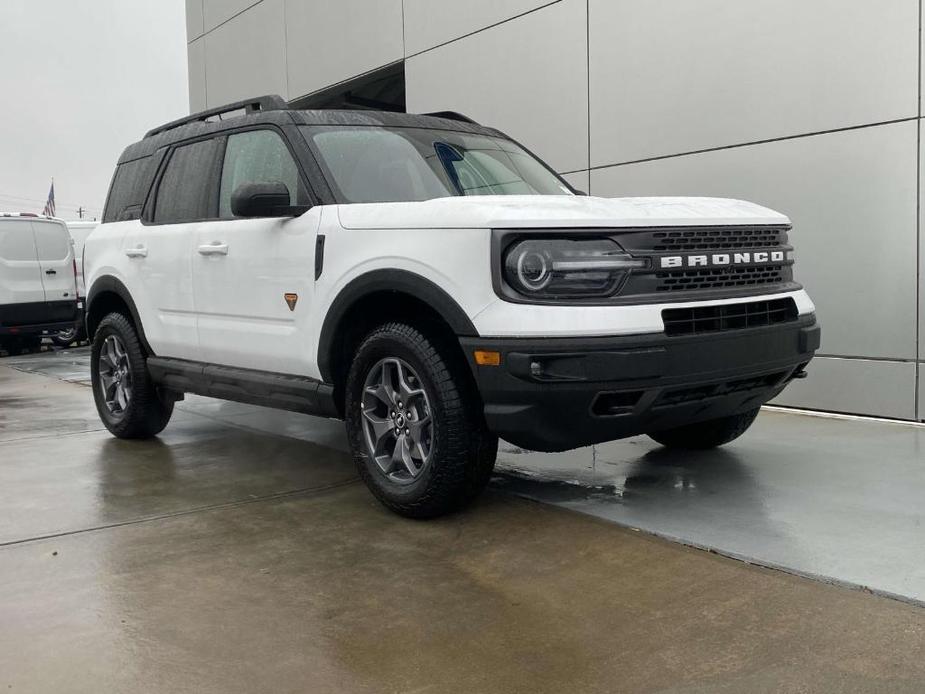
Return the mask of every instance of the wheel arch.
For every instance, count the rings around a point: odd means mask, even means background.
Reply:
[[[318,367],[323,380],[334,385],[336,402],[341,409],[343,399],[342,386],[350,360],[351,345],[376,324],[388,320],[408,319],[410,313],[415,322],[430,324],[448,337],[452,335],[459,349],[457,338],[463,336],[478,336],[478,332],[466,313],[448,293],[429,279],[405,270],[384,269],[372,271],[354,279],[340,291],[328,310],[322,326],[318,346]]]
[[[146,338],[143,326],[136,306],[129,291],[120,280],[112,276],[104,276],[97,279],[87,293],[85,318],[87,337],[92,341],[96,330],[101,320],[109,313],[115,311],[123,312],[132,323],[137,332],[142,346],[148,355],[154,354]]]

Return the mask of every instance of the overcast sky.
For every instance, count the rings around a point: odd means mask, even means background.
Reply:
[[[123,149],[152,127],[188,113],[188,90],[185,11],[184,0],[0,0],[0,211],[42,212],[51,180],[54,176],[58,217],[77,218],[77,206],[84,205],[93,216],[100,216],[116,160]]]

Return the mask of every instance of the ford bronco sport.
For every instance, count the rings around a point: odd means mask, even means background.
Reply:
[[[464,505],[486,485],[494,464],[499,436],[521,447],[552,452],[645,433],[666,446],[705,448],[727,443],[745,432],[763,405],[803,372],[820,342],[812,302],[793,277],[788,218],[765,208],[742,201],[692,198],[601,199],[580,194],[532,154],[502,133],[453,113],[418,115],[379,112],[290,110],[280,97],[264,97],[200,113],[155,129],[125,150],[116,167],[102,222],[86,243],[87,331],[92,337],[93,393],[102,422],[118,438],[149,438],[162,430],[185,392],[343,419],[360,475],[383,504],[405,516],[433,517]]]

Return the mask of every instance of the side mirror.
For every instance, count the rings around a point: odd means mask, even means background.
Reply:
[[[306,211],[309,206],[290,206],[290,192],[285,184],[281,182],[275,182],[257,183],[243,183],[235,189],[231,198],[231,211],[234,216],[247,218],[262,217],[281,217],[296,216]]]

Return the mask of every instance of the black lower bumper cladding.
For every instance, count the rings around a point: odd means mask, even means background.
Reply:
[[[791,380],[800,376],[820,344],[821,330],[810,314],[784,324],[704,335],[676,336],[657,334],[611,337],[530,339],[508,338],[459,338],[479,386],[487,422],[492,431],[516,445],[538,451],[560,451],[739,413],[760,406],[778,395]],[[495,350],[501,353],[501,366],[479,366],[474,361],[473,350]]]
[[[8,304],[0,305],[0,335],[13,336],[32,336],[55,333],[68,330],[76,326],[80,318],[78,306],[78,301],[76,299],[67,301],[33,302],[17,304]]]

